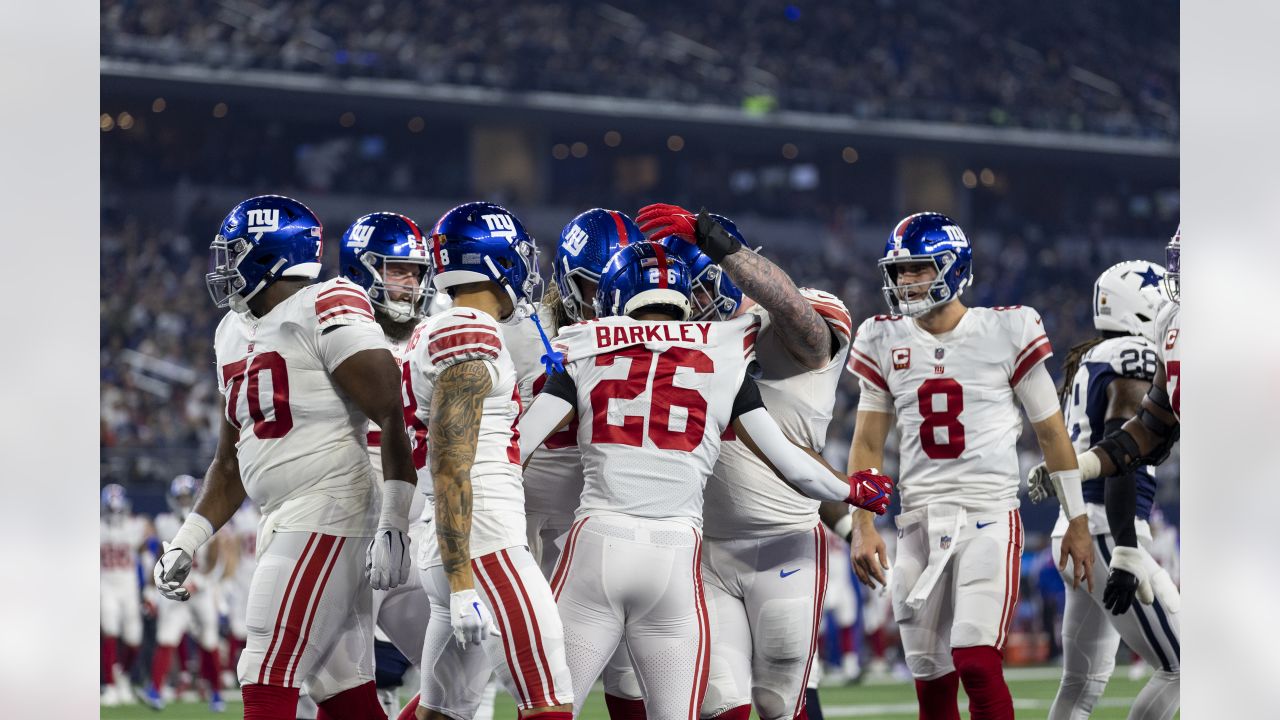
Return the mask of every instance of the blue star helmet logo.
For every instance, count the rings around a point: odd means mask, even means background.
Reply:
[[[1143,279],[1140,288],[1151,287],[1159,287],[1162,277],[1154,266],[1148,266],[1147,271],[1137,274]]]

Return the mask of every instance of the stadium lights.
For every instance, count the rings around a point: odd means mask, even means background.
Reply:
[[[962,175],[962,182],[965,187],[969,189],[972,189],[976,187],[978,180],[976,174],[970,169],[966,169]]]
[[[611,129],[604,134],[603,141],[608,147],[617,147],[621,142],[622,137],[620,133]]]
[[[588,146],[583,142],[579,141],[572,144],[570,151],[574,158],[584,158],[588,153]]]
[[[116,123],[119,129],[127,131],[131,129],[134,125],[134,118],[129,112],[125,111],[126,112],[121,112],[117,118]]]
[[[560,143],[553,146],[552,151],[553,157],[558,160],[563,160],[569,158],[569,150],[568,146],[562,143]]]
[[[356,121],[356,117],[354,113],[350,111],[348,111],[341,114],[339,118],[339,123],[342,127],[347,128],[353,127]]]
[[[670,135],[667,140],[667,146],[670,151],[674,152],[678,152],[682,150],[685,144],[684,139],[679,135]]]
[[[794,160],[798,155],[798,147],[792,143],[785,143],[781,149],[782,156],[788,160]]]
[[[115,122],[111,115],[107,113],[102,113],[100,117],[100,128],[102,132],[110,132],[115,127]]]
[[[984,187],[992,187],[995,183],[995,173],[989,168],[983,168],[980,173],[979,176],[981,183]]]
[[[225,117],[228,112],[228,105],[223,102],[218,102],[213,108],[212,113],[213,117],[220,119]]]
[[[166,109],[167,105],[166,99],[162,97],[158,97],[153,100],[151,107],[152,113],[161,113]]]
[[[850,146],[847,146],[843,148],[841,155],[845,163],[850,164],[856,163],[859,159],[859,154],[856,149]]]
[[[415,116],[409,120],[407,124],[408,130],[413,133],[420,133],[425,127],[425,120],[420,116]]]

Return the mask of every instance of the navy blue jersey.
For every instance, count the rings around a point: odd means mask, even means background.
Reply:
[[[1150,382],[1154,377],[1157,361],[1155,346],[1144,338],[1137,336],[1124,336],[1105,340],[1086,352],[1072,381],[1071,393],[1064,407],[1065,421],[1077,453],[1083,453],[1103,439],[1107,404],[1107,388],[1116,378],[1129,378]],[[1137,486],[1137,517],[1145,521],[1149,518],[1156,490],[1153,466],[1142,466],[1135,471]],[[1084,501],[1104,505],[1104,480],[1099,478],[1083,482]]]

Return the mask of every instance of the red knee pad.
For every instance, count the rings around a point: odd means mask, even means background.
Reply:
[[[244,720],[292,720],[296,719],[299,690],[295,688],[256,684],[247,684],[242,687],[242,695],[244,703]]]
[[[165,686],[167,677],[175,650],[175,646],[158,645],[154,651],[152,661],[152,685],[158,692]]]
[[[952,655],[954,664],[970,700],[970,720],[1013,720],[1014,714],[1011,695],[1003,676],[1002,663],[1002,654],[993,646],[953,648]]]
[[[918,699],[920,720],[960,720],[957,699],[959,683],[959,676],[955,671],[931,680],[914,680]]]
[[[608,713],[610,720],[646,720],[646,712],[643,700],[627,698],[606,693],[605,700]]]
[[[114,666],[116,659],[116,638],[103,635],[100,642],[100,652],[101,663],[100,672],[100,684],[105,684],[109,685],[115,683]]]
[[[378,700],[374,680],[359,686],[343,691],[324,701],[317,703],[317,720],[386,720],[386,716]]]

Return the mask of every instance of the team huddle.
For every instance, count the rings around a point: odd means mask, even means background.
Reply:
[[[973,719],[1015,717],[1001,662],[1017,603],[1022,543],[1017,445],[1025,413],[1044,456],[1028,478],[1033,499],[1057,498],[1063,507],[1053,543],[1068,590],[1063,681],[1050,717],[1087,718],[1110,677],[1120,637],[1158,670],[1135,703],[1130,718],[1171,718],[1178,707],[1178,590],[1145,548],[1155,486],[1152,471],[1178,438],[1178,234],[1168,246],[1168,269],[1138,260],[1108,268],[1094,288],[1094,317],[1102,337],[1072,351],[1061,393],[1044,364],[1053,351],[1039,314],[1027,307],[966,307],[959,299],[973,278],[971,245],[958,224],[938,213],[911,214],[893,229],[879,262],[889,311],[856,325],[839,297],[797,285],[723,216],[658,203],[631,217],[615,210],[588,209],[564,226],[551,263],[554,282],[544,294],[537,245],[516,216],[491,202],[471,202],[449,210],[426,235],[406,216],[382,211],[359,218],[341,237],[339,277],[321,281],[322,228],[313,211],[289,197],[259,195],[234,207],[215,236],[208,286],[217,306],[229,308],[213,338],[224,408],[217,451],[203,482],[179,477],[153,575],[165,609],[157,635],[162,660],[188,631],[209,654],[217,639],[217,611],[199,590],[211,568],[237,561],[232,630],[243,645],[236,668],[247,719],[296,718],[302,693],[322,719],[386,719],[374,681],[390,667],[375,650],[375,634],[420,672],[420,689],[398,718],[466,720],[491,712],[493,680],[512,695],[522,717],[573,720],[599,679],[612,720],[735,720],[821,717],[812,672],[827,581],[826,532],[848,539],[857,579],[890,595],[923,718],[959,719],[958,688],[963,683]],[[856,375],[861,392],[847,467],[835,469],[821,456],[842,371]],[[137,547],[148,530],[126,519],[114,494],[103,522],[104,538]],[[107,609],[104,588],[103,633],[137,646],[128,607]],[[897,494],[897,549],[892,564],[874,521]],[[882,475],[887,436],[895,426],[900,438],[898,480]]]

